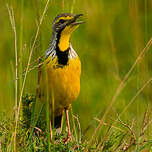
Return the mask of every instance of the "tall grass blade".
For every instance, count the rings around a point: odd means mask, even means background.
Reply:
[[[36,39],[37,40],[40,29],[40,27],[44,18],[44,16],[47,10],[48,6],[50,0],[47,0],[44,10],[40,19],[40,23],[37,29],[35,36],[34,41],[31,48],[29,56],[27,65],[24,78],[23,81],[22,87],[20,93],[19,102],[16,115],[15,125],[14,138],[14,143],[15,141],[14,147],[15,145],[14,151],[16,152],[16,135],[18,122],[20,111],[20,110],[22,99],[24,89],[27,76],[27,75],[29,68],[32,56],[33,51],[36,43]]]
[[[48,150],[50,152],[51,150],[51,139],[49,138],[52,138],[52,130],[50,130],[51,126],[52,128],[51,123],[50,108],[49,92],[48,79],[47,68],[44,67],[45,72],[44,70],[45,76],[45,81],[44,81],[46,88],[46,122],[48,134],[47,135]]]
[[[29,145],[31,141],[34,129],[34,127],[35,127],[37,123],[39,118],[40,118],[40,114],[42,113],[44,106],[44,104],[38,101],[36,101],[34,107],[32,111],[31,121],[30,126],[31,127],[30,130],[30,136],[29,134],[28,144],[26,145]]]
[[[22,66],[23,62],[23,54],[22,56],[23,50],[23,25],[24,11],[24,0],[21,0],[21,4],[20,17],[20,35],[19,39],[20,37],[19,44],[20,42],[19,47],[20,45],[19,50],[19,73],[22,73],[23,69],[22,68],[23,64]],[[22,75],[19,80],[19,93],[21,91],[23,78]],[[23,118],[22,114],[23,116],[23,111],[21,110],[20,118],[22,119]],[[22,105],[21,106],[22,108]]]
[[[73,13],[75,2],[77,0],[73,0],[72,2],[71,11],[69,12]]]
[[[17,43],[17,36],[15,22],[13,8],[9,8],[8,4],[6,5],[7,7],[10,19],[11,24],[14,34],[14,39],[15,53],[15,120],[17,120],[17,111],[18,97],[18,78],[17,80],[18,76],[18,58]],[[14,152],[16,152],[16,132],[14,135]]]
[[[137,64],[143,56],[145,53],[146,52],[148,51],[152,44],[152,38],[151,38],[144,49],[143,49],[136,59],[134,63],[133,63],[131,67],[124,77],[122,81],[120,83],[117,89],[116,90],[116,91],[110,103],[110,104],[106,110],[102,118],[103,119],[101,119],[99,124],[95,130],[93,135],[89,142],[90,143],[92,143],[98,131],[102,125],[105,119],[105,118],[109,112],[112,106],[120,93],[126,81],[130,75],[131,73],[134,69]]]
[[[51,148],[51,144],[49,143],[51,142],[50,139],[50,132],[51,134],[50,129],[50,117],[49,106],[50,106],[48,101],[48,97],[47,96],[46,110],[46,117],[47,131],[48,132],[47,136],[48,150],[50,152]]]
[[[145,18],[144,22],[145,26],[145,45],[147,43],[148,37],[148,6],[147,2],[148,4],[147,0],[144,0],[144,10],[145,8],[144,14]]]
[[[71,113],[72,123],[74,133],[75,139],[77,143],[79,142],[78,139],[76,127],[74,119],[72,107],[70,109]]]

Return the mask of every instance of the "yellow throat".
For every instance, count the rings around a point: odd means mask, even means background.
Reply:
[[[65,27],[61,33],[58,46],[61,52],[62,51],[66,51],[68,48],[70,44],[70,37],[72,33],[78,26],[78,25],[74,26],[69,26]]]

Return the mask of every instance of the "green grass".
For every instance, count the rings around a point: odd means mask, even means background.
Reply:
[[[22,111],[23,109],[23,115],[22,119],[20,119],[18,128],[17,129],[17,134],[16,138],[17,142],[17,151],[29,151],[27,152],[40,151],[42,152],[51,151],[59,152],[64,151],[73,152],[73,151],[77,152],[90,151],[122,151],[120,150],[127,151],[127,150],[131,151],[135,150],[140,152],[144,149],[151,150],[152,141],[147,138],[145,133],[150,122],[148,120],[152,112],[147,111],[143,117],[143,122],[140,127],[140,131],[138,135],[135,135],[136,128],[134,128],[135,125],[133,121],[126,123],[119,119],[119,126],[115,127],[114,124],[106,124],[105,131],[106,131],[104,136],[97,136],[93,144],[89,144],[89,142],[84,138],[82,133],[80,137],[79,131],[78,122],[74,120],[71,123],[72,132],[73,132],[72,140],[67,143],[62,142],[67,135],[65,128],[59,135],[54,128],[53,132],[53,136],[54,140],[52,142],[48,141],[48,136],[49,132],[46,126],[48,120],[43,118],[42,114],[45,110],[41,110],[40,114],[35,122],[32,115],[33,115],[36,101],[36,98],[32,95],[25,95],[23,98]],[[14,121],[11,119],[6,117],[6,114],[2,114],[4,119],[0,122],[0,131],[1,151],[7,151],[11,150],[12,138],[12,134],[14,131]],[[34,126],[40,128],[42,132],[35,129]],[[78,138],[81,139],[81,140],[76,139]],[[75,124],[75,129],[74,127]]]
[[[29,151],[49,151],[49,146],[54,151],[135,151],[150,150],[152,137],[151,112],[151,92],[152,88],[151,81],[152,70],[151,49],[151,40],[147,48],[146,46],[152,35],[152,22],[151,18],[152,4],[150,0],[109,1],[105,0],[100,1],[96,0],[92,1],[87,0],[85,1],[75,0],[49,1],[45,15],[41,18],[45,8],[47,1],[42,0],[28,1],[6,0],[0,2],[0,11],[2,15],[0,17],[1,29],[0,42],[0,151],[25,151],[25,147]],[[39,107],[38,115],[35,117],[35,108],[37,81],[37,68],[32,69],[28,74],[25,69],[30,69],[38,64],[38,57],[43,55],[49,44],[51,37],[51,30],[52,22],[55,16],[63,12],[84,13],[85,24],[80,26],[73,34],[71,40],[73,47],[77,52],[80,57],[82,65],[81,86],[81,91],[78,99],[74,102],[70,111],[70,121],[73,134],[72,141],[65,145],[61,140],[66,136],[65,119],[63,122],[63,130],[61,135],[54,133],[54,142],[50,144],[49,133],[49,119],[48,110],[46,110],[47,116],[43,121],[41,120],[43,107]],[[35,125],[43,130],[44,135],[38,134],[34,128]],[[26,132],[31,125],[32,128],[30,134],[26,137]],[[10,24],[10,16],[12,20],[14,15],[14,24]],[[6,4],[11,11],[11,15],[9,15]],[[15,106],[19,107],[19,103],[22,108],[19,111]],[[15,82],[16,76],[16,71],[19,79]],[[14,117],[18,111],[20,117]],[[22,105],[22,101],[25,101],[26,106]],[[16,66],[16,58],[18,61],[18,66]],[[55,144],[56,140],[61,142]],[[139,55],[143,50],[143,55]],[[31,65],[28,67],[28,61]],[[14,34],[16,31],[16,39]],[[15,38],[16,40],[16,48],[15,45]],[[30,96],[25,94],[31,94]]]

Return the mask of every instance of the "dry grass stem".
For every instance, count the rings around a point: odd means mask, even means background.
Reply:
[[[108,126],[114,129],[116,129],[122,132],[124,132],[124,130],[120,128],[114,126],[110,124],[108,124],[104,122],[103,121],[103,125]],[[100,119],[96,118],[93,118],[97,121],[100,122]]]
[[[30,66],[27,72],[28,72],[28,73],[35,69],[41,67],[39,66],[43,65],[44,62],[40,62],[39,64],[35,65],[32,67],[30,69]],[[25,75],[26,70],[25,69],[22,73],[17,79],[20,79],[20,77]]]
[[[134,123],[133,121],[131,126],[130,126],[122,121],[118,115],[118,119],[121,124],[127,128],[128,128],[128,129],[132,135],[135,140],[136,140],[136,137],[132,128],[134,127]]]
[[[147,121],[148,108],[147,109],[145,113],[144,112],[143,123],[142,121],[143,127],[141,128],[140,135],[141,136],[145,135],[144,134],[144,130],[146,129],[143,129],[147,126],[148,120]]]
[[[74,114],[73,116],[76,120],[78,125],[79,131],[79,143],[81,143],[81,136],[82,138],[81,132],[81,128],[80,123],[78,117],[77,118]]]
[[[44,63],[44,59],[43,59],[44,55],[43,56],[40,56],[36,59],[29,66],[28,72],[30,72],[33,71],[34,69],[39,68]],[[20,79],[23,76],[24,76],[27,68],[27,67],[23,70],[24,71],[18,74],[18,78],[17,79]],[[41,60],[42,60],[42,61]],[[40,61],[41,61],[41,62]],[[14,81],[14,80],[13,81]]]
[[[119,68],[117,59],[116,54],[116,48],[114,42],[113,35],[112,34],[111,27],[108,27],[108,31],[109,39],[111,47],[111,48],[113,59],[114,66],[115,72],[114,77],[115,75],[116,81],[117,79],[120,83],[121,79],[119,73]]]
[[[149,120],[149,118],[146,117],[148,117],[147,112],[148,114],[148,109],[145,113],[143,120],[143,127],[141,128],[140,137],[144,135],[144,133],[148,127],[152,122],[152,119]],[[152,114],[152,110],[150,114],[151,115]],[[148,120],[147,120],[147,119],[148,119]]]
[[[111,125],[110,125],[105,135],[100,143],[98,143],[98,145],[95,151],[96,152],[100,151],[98,150],[101,149],[99,150],[104,151],[104,144],[108,138],[108,136],[112,127]]]
[[[120,116],[122,116],[125,111],[126,113],[126,111],[129,107],[134,101],[137,97],[143,90],[152,80],[152,78],[150,78],[137,92],[135,95],[124,109],[119,115]]]
[[[44,18],[44,16],[47,10],[48,5],[50,0],[47,0],[44,10],[40,19],[40,22],[38,28],[37,26],[37,31],[35,36],[34,41],[30,50],[30,52],[28,60],[27,66],[24,77],[22,86],[20,94],[19,103],[17,111],[16,119],[15,126],[14,136],[16,136],[17,128],[18,121],[20,110],[21,103],[24,89],[25,84],[27,76],[27,75],[29,68],[32,55],[36,41],[37,40],[40,29],[40,27]]]
[[[137,141],[135,134],[133,130],[134,125],[134,121],[132,121],[132,125],[130,126],[122,121],[118,115],[118,119],[121,124],[128,129],[130,133],[132,136],[131,135],[129,144],[125,143],[123,147],[121,149],[122,151],[126,151],[132,147],[132,146],[136,145],[136,141]]]
[[[127,73],[124,77],[122,81],[120,83],[110,103],[110,104],[106,110],[102,118],[103,119],[101,119],[99,124],[95,130],[93,135],[91,139],[90,140],[90,144],[94,139],[94,138],[96,135],[98,131],[102,125],[104,121],[105,118],[109,112],[116,99],[120,93],[126,81],[133,70],[139,61],[143,56],[145,52],[149,50],[149,49],[152,44],[152,38],[151,38],[144,49],[143,49],[136,59],[135,61]]]
[[[15,49],[14,47],[15,51],[15,119],[17,119],[17,111],[18,97],[18,79],[17,81],[18,75],[18,59],[17,44],[17,38],[16,29],[14,15],[13,8],[11,8],[13,7],[9,8],[8,3],[6,6],[8,10],[9,15],[11,24],[14,34],[14,43]],[[16,152],[16,134],[14,134],[14,151]]]

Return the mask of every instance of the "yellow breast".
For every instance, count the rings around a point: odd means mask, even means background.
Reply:
[[[68,64],[68,65],[60,67],[61,66],[56,66],[56,60],[52,61],[50,58],[46,63],[43,67],[44,70],[44,66],[46,67],[46,72],[44,72],[41,71],[39,84],[41,89],[41,94],[43,94],[43,96],[46,96],[46,90],[49,94],[49,99],[51,104],[52,102],[51,100],[53,97],[54,101],[54,108],[55,114],[56,116],[61,114],[64,109],[64,108],[68,108],[72,102],[76,99],[79,93],[80,89],[80,79],[81,69],[81,65],[80,61],[78,57],[74,58],[76,59],[69,59]],[[43,100],[47,98],[42,98]],[[47,74],[45,75],[44,73],[45,73]]]

